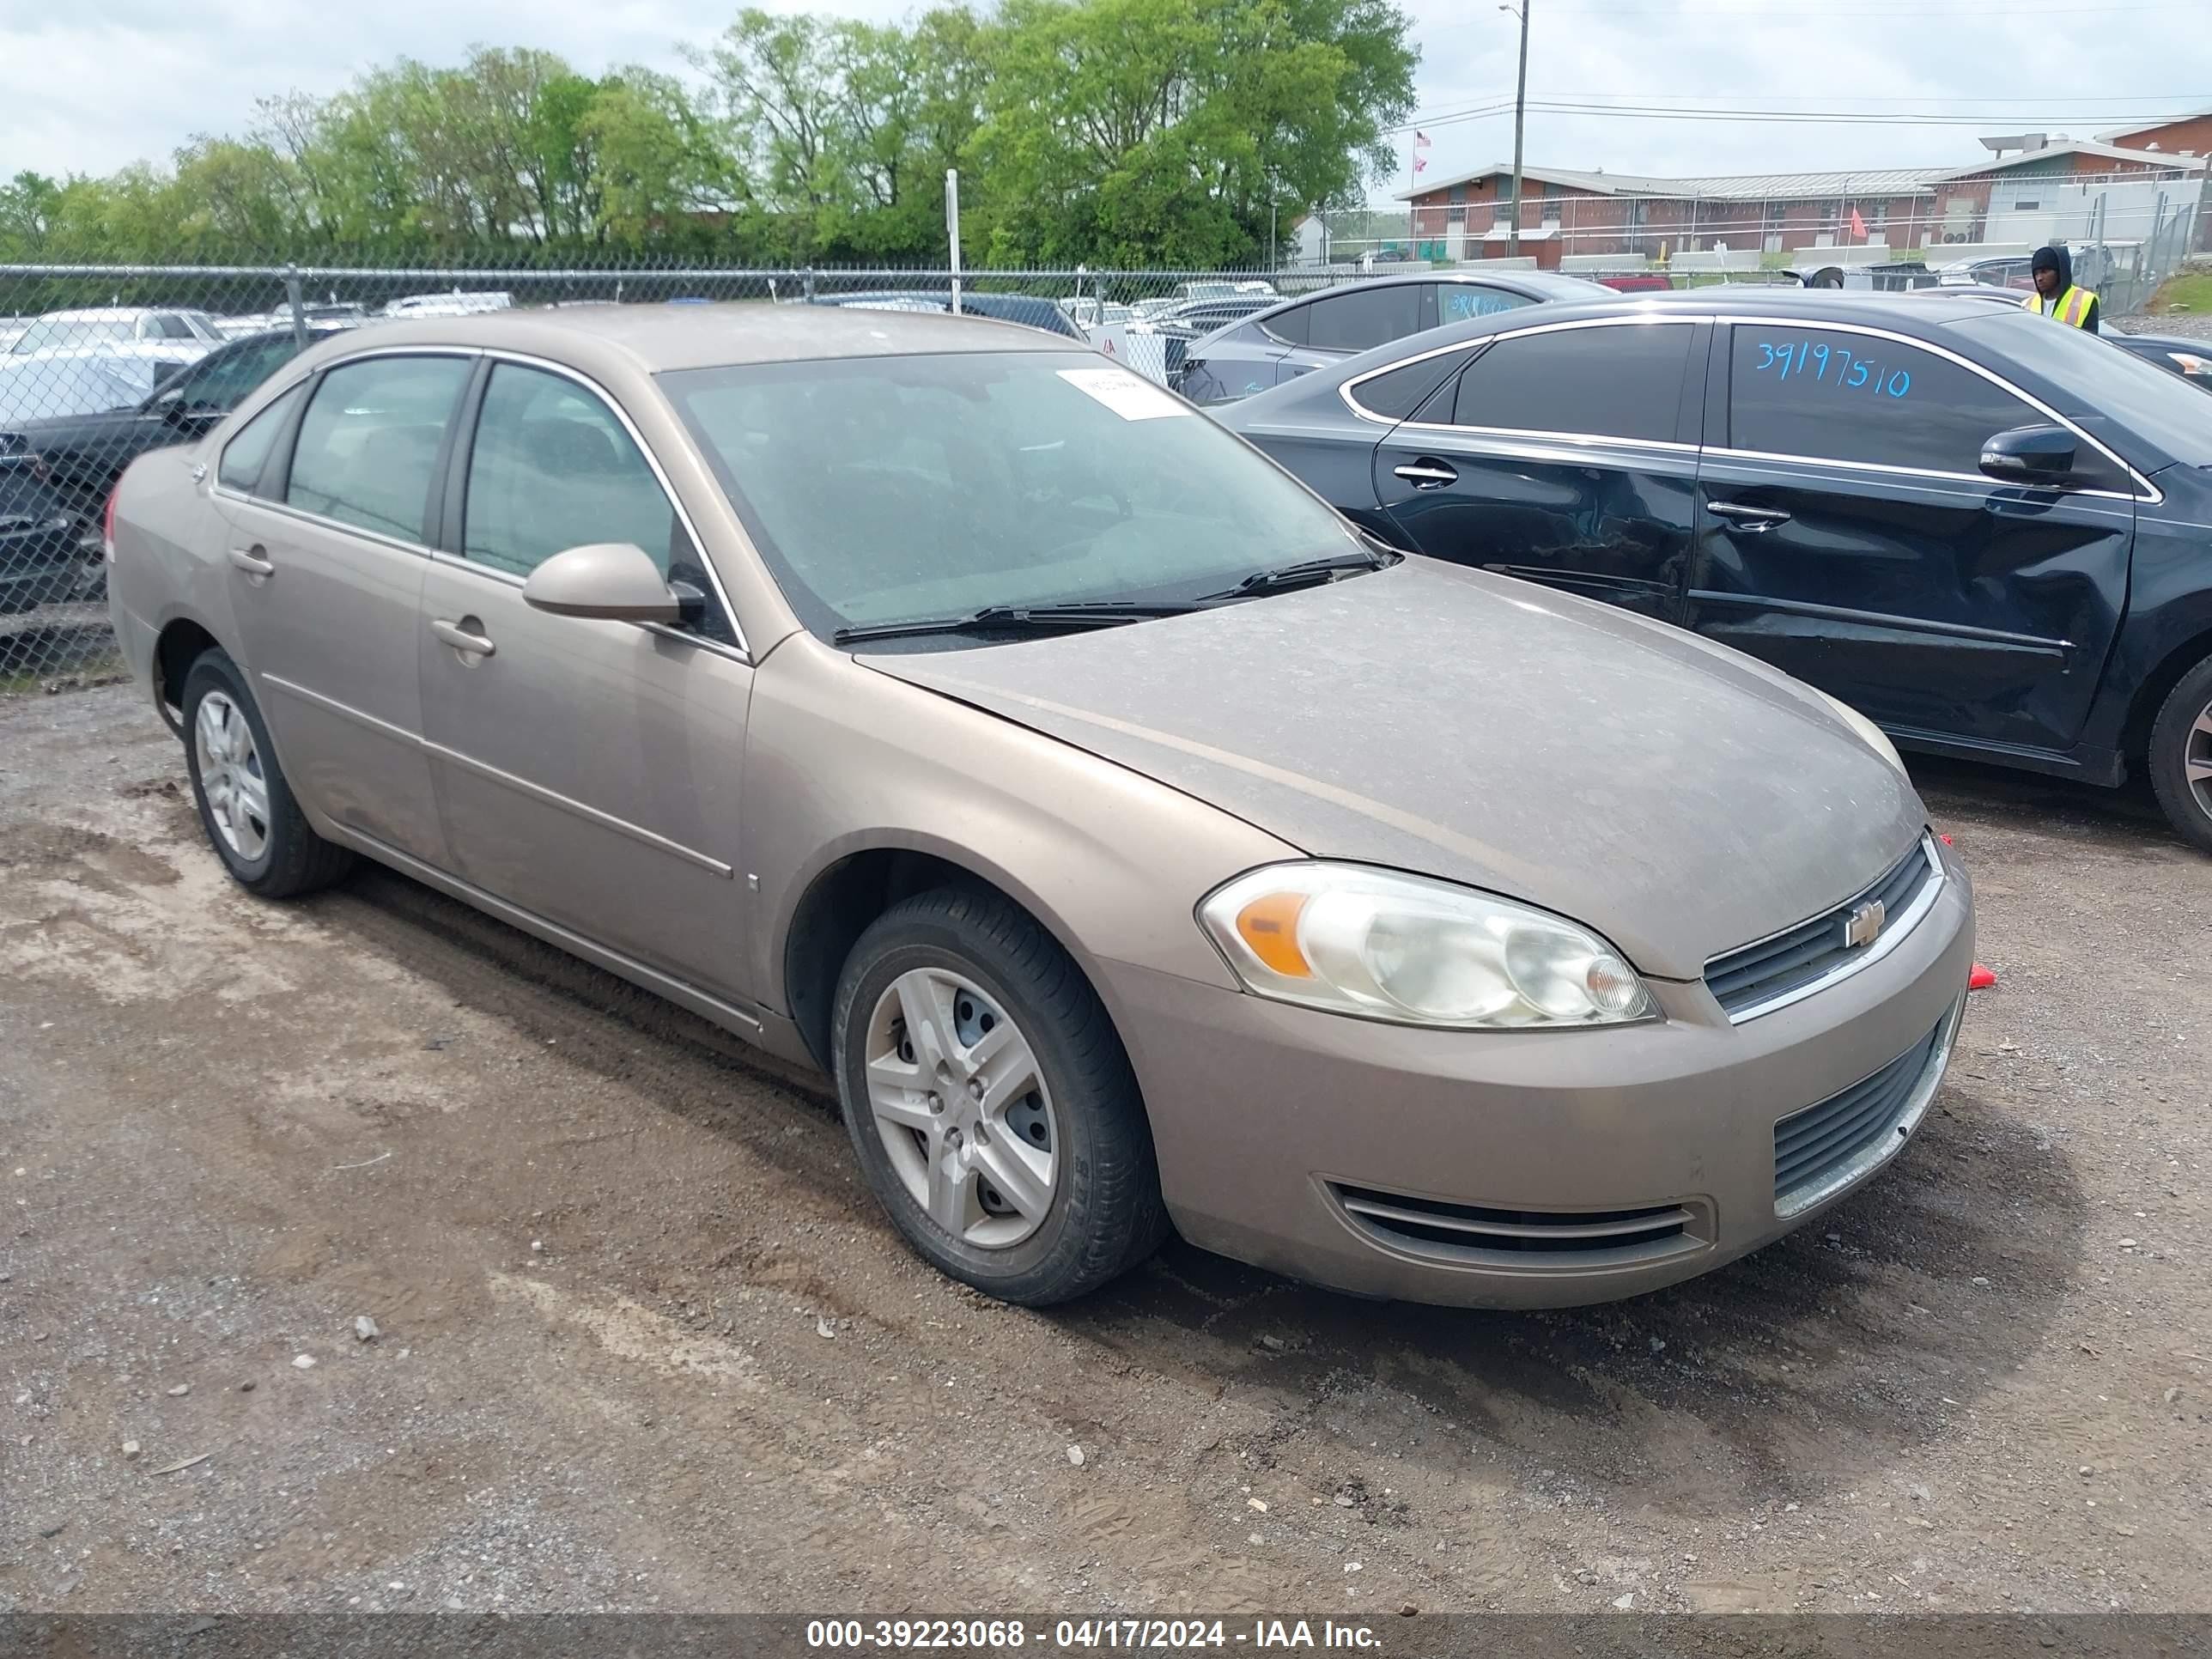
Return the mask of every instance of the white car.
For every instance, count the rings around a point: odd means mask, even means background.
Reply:
[[[465,292],[457,289],[449,292],[405,296],[388,302],[382,312],[385,316],[416,318],[465,316],[511,308],[513,302],[512,294],[502,291]]]
[[[206,313],[185,308],[109,307],[51,312],[29,323],[0,357],[0,418],[15,420],[90,414],[139,402],[170,374],[197,362],[226,337]]]
[[[181,364],[191,362],[226,339],[224,334],[205,313],[188,308],[107,307],[58,311],[45,314],[30,323],[8,349],[9,356],[24,357],[85,349],[125,349]]]

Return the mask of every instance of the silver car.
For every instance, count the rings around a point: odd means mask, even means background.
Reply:
[[[209,841],[236,880],[270,899],[309,893],[367,854],[833,1077],[866,1179],[915,1249],[969,1285],[1030,1304],[1079,1295],[1144,1258],[1171,1225],[1203,1247],[1364,1294],[1457,1304],[1563,1304],[1644,1291],[1719,1265],[1801,1224],[1890,1161],[1922,1120],[1952,1050],[1972,953],[1971,892],[1886,741],[1851,711],[1747,658],[1612,608],[1377,548],[1255,452],[1149,382],[1045,335],[982,319],[796,307],[632,307],[399,322],[321,344],[287,367],[204,441],[136,462],[112,510],[112,610],[132,675],[178,730]]]

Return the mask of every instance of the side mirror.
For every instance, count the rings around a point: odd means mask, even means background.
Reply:
[[[2010,483],[2051,487],[2066,484],[2074,476],[2077,444],[2073,434],[2053,425],[2031,425],[1999,432],[1984,441],[1979,459],[1979,470],[1985,475]]]
[[[596,544],[570,548],[549,558],[531,572],[524,583],[523,598],[532,607],[554,614],[588,618],[674,625],[687,620],[684,599],[670,586],[652,559],[638,546],[629,544]]]

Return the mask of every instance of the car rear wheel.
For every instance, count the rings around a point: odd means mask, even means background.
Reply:
[[[2186,672],[2166,698],[2152,727],[2147,767],[2160,802],[2177,831],[2201,850],[2212,854],[2212,657]]]
[[[1094,1289],[1149,1255],[1166,1232],[1153,1150],[1134,1075],[1103,1006],[1074,962],[1030,917],[997,895],[943,888],[903,901],[872,925],[855,945],[842,975],[832,1019],[836,1084],[856,1154],[871,1188],[910,1244],[944,1273],[997,1297],[1034,1307],[1064,1301]]]
[[[329,885],[345,873],[354,860],[350,851],[322,839],[309,825],[289,788],[257,706],[237,665],[221,650],[208,650],[195,660],[185,678],[183,705],[185,744],[195,800],[207,837],[233,878],[258,896],[274,899],[301,896]]]

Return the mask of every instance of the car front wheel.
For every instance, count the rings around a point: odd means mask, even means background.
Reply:
[[[2147,767],[2160,804],[2177,831],[2201,850],[2212,854],[2212,658],[2208,658],[2183,676],[2162,706],[2152,727]]]
[[[836,1085],[855,1151],[869,1185],[910,1244],[944,1273],[999,1298],[1035,1307],[1066,1300],[1096,1288],[1152,1253],[1166,1230],[1150,1131],[1127,1056],[1096,994],[1073,961],[1030,916],[997,895],[942,888],[900,902],[871,926],[854,945],[841,979],[832,1020]]]

